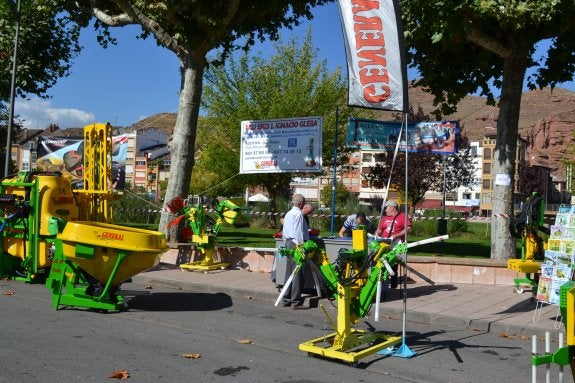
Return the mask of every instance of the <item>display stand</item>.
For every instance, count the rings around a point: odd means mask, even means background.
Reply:
[[[556,329],[562,321],[559,304],[560,302],[560,289],[563,284],[573,279],[573,270],[575,263],[575,206],[562,205],[559,210],[555,220],[555,224],[550,226],[550,234],[545,251],[545,258],[541,266],[541,271],[536,296],[537,303],[534,314],[533,321],[538,322],[542,308],[547,304],[551,304],[557,306],[557,312],[555,324]]]

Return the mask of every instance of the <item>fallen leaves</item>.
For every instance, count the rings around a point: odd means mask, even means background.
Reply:
[[[522,335],[520,337],[521,340],[529,340],[530,338],[528,336]]]
[[[112,373],[112,375],[107,378],[112,378],[120,380],[125,380],[129,378],[129,374],[127,370],[125,369],[120,369],[122,370],[117,370]]]
[[[6,291],[2,293],[3,295],[7,296],[11,296],[15,294],[13,291]]]
[[[151,285],[147,285],[146,284],[145,289],[153,289],[153,286]]]
[[[238,342],[242,344],[251,344],[253,343],[252,340],[248,339],[240,339]]]
[[[197,359],[201,358],[201,354],[197,353],[189,354],[190,353],[186,353],[182,354],[183,357],[189,359]]]
[[[502,332],[498,334],[500,337],[508,339],[515,339],[515,336],[508,334],[504,332]]]

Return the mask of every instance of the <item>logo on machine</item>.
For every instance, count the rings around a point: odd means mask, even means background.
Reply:
[[[115,240],[124,241],[124,234],[121,234],[113,232],[102,232],[100,235],[100,239],[105,240]]]
[[[59,205],[72,204],[75,202],[73,197],[67,196],[59,196],[55,198],[53,198],[53,202],[55,205]]]

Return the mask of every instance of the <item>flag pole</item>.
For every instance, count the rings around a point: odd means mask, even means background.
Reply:
[[[335,214],[335,201],[336,189],[337,159],[337,155],[338,133],[338,112],[339,108],[336,105],[335,124],[334,149],[333,160],[333,173],[332,190],[331,213],[330,237],[334,238]]]

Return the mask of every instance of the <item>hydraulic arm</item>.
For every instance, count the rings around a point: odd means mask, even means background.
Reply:
[[[185,206],[183,200],[176,198],[167,205],[173,213],[180,213],[180,215],[169,224],[168,227],[178,224],[185,219],[184,236],[189,242],[193,243],[203,256],[203,260],[189,263],[181,264],[180,268],[184,270],[201,270],[205,271],[217,269],[224,269],[228,267],[230,263],[218,262],[214,262],[213,256],[214,252],[216,238],[220,232],[224,223],[233,224],[239,213],[239,207],[230,201],[226,200],[221,201],[212,212],[208,212],[205,207],[201,204],[190,206]]]
[[[385,242],[372,241],[367,247],[367,235],[365,229],[353,230],[353,249],[340,251],[335,262],[331,263],[326,252],[311,240],[291,250],[280,248],[280,252],[292,258],[296,264],[296,272],[303,267],[304,262],[308,262],[313,270],[321,275],[330,295],[337,301],[338,314],[337,323],[332,320],[323,306],[324,313],[335,333],[302,343],[299,348],[309,353],[354,363],[366,356],[400,343],[402,338],[398,336],[376,332],[366,332],[352,327],[359,319],[367,316],[376,296],[378,283],[387,280],[393,271],[392,266],[401,262],[401,254],[406,252],[407,248],[404,244],[396,245],[393,249]],[[278,298],[279,303],[289,284],[291,277]]]

